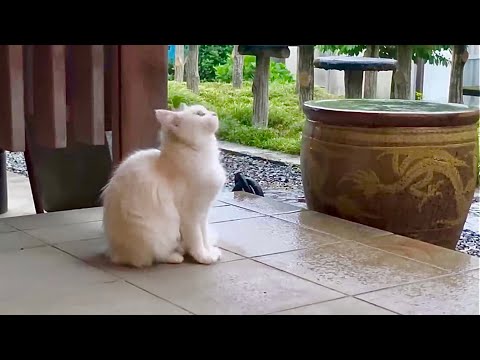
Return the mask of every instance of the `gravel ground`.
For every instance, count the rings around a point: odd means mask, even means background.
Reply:
[[[264,191],[266,196],[282,201],[296,204],[305,207],[305,203],[302,185],[301,173],[299,167],[295,166],[280,164],[261,159],[257,159],[247,156],[241,156],[229,153],[221,153],[221,159],[227,171],[228,177],[225,189],[232,190],[234,183],[233,181],[235,172],[240,172],[258,182]],[[457,250],[475,256],[480,257],[480,229],[476,230],[480,227],[480,193],[477,191],[466,225],[459,242],[457,246]],[[28,176],[24,159],[23,153],[11,153],[7,152],[7,170],[13,172],[26,176]]]

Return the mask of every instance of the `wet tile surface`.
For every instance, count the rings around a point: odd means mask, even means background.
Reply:
[[[55,247],[75,257],[95,266],[97,266],[109,272],[121,274],[123,270],[134,271],[133,269],[126,269],[123,267],[117,266],[110,264],[106,256],[107,246],[106,240],[103,238],[94,239],[81,241],[64,242],[55,245]],[[221,262],[227,262],[241,259],[244,258],[240,256],[225,250],[222,250],[222,255]],[[194,261],[188,258],[187,257],[186,262],[192,262]]]
[[[376,248],[405,257],[436,266],[454,272],[458,272],[480,268],[480,259],[476,257],[470,256],[459,252],[453,251],[437,246],[433,246],[425,242],[415,240],[405,237],[397,235],[389,235],[380,237],[357,239],[360,243]]]
[[[123,281],[116,281],[77,288],[58,289],[54,291],[44,292],[35,295],[35,300],[33,304],[30,296],[19,297],[12,301],[0,301],[0,314],[55,315],[67,315],[73,313],[80,315],[174,315],[189,315],[190,313],[174,305]]]
[[[306,306],[275,313],[274,315],[396,315],[395,313],[382,308],[351,297],[343,298]]]
[[[91,208],[57,212],[51,213],[33,215],[18,217],[5,218],[3,222],[20,230],[28,230],[59,225],[64,225],[82,223],[94,221],[102,221],[102,208],[96,207],[95,208]]]
[[[7,224],[3,221],[0,220],[0,234],[9,232],[16,231],[16,229],[11,226]]]
[[[478,270],[474,270],[466,272],[467,275],[474,277],[478,279],[480,279],[480,269],[476,269]]]
[[[342,242],[313,248],[256,258],[256,260],[274,267],[320,284],[349,295],[354,295],[399,284],[415,281],[445,274],[445,271],[391,254],[351,242]]]
[[[365,237],[369,237],[389,235],[391,233],[381,230],[365,226],[355,223],[347,221],[324,214],[310,211],[303,211],[301,212],[288,214],[278,215],[276,217],[296,224],[305,228],[332,234],[339,237],[350,240],[356,240]]]
[[[152,271],[144,272],[125,272],[122,276],[127,280],[145,290],[170,301],[196,314],[266,314],[316,302],[339,298],[341,294],[304,280],[250,260],[239,260],[210,266],[187,264],[177,266],[161,265]]]
[[[101,227],[102,212],[100,208],[86,209],[0,220],[0,314],[300,314],[357,314],[478,313],[479,276],[477,259],[414,240],[394,236],[385,232],[342,220],[253,196],[229,193],[224,195],[226,203],[216,202],[209,219],[219,236],[219,245],[224,249],[221,262],[209,266],[197,264],[187,257],[184,263],[177,265],[159,264],[147,269],[134,269],[111,264],[105,254],[107,248]]]
[[[463,275],[452,275],[431,280],[378,291],[358,296],[358,298],[362,299],[374,304],[385,307],[399,313],[409,315],[479,315],[479,286],[478,282],[472,281],[471,277]]]
[[[224,202],[240,207],[258,212],[267,215],[280,214],[295,211],[303,211],[304,209],[296,206],[276,201],[269,198],[256,196],[243,192],[223,192],[219,195],[218,199]]]
[[[44,246],[45,244],[39,240],[36,239],[27,234],[22,232],[16,231],[17,232],[0,233],[0,253],[4,252],[15,251],[20,251],[28,248],[40,246]]]
[[[53,244],[64,242],[97,238],[103,235],[102,221],[95,221],[93,222],[89,222],[77,224],[60,225],[30,230],[25,230],[26,233],[46,243]]]
[[[241,219],[265,216],[259,213],[244,209],[233,206],[222,206],[220,207],[215,207],[210,210],[209,215],[209,223],[223,222]]]
[[[0,300],[8,299],[25,296],[31,296],[33,302],[35,295],[57,289],[80,286],[88,284],[100,283],[115,280],[115,277],[103,271],[85,265],[85,263],[74,258],[56,249],[49,247],[39,247],[22,250],[24,251],[0,253]]]
[[[224,223],[214,224],[215,229],[219,235],[219,245],[224,248],[235,253],[248,257],[252,257],[300,249],[310,246],[314,246],[320,244],[326,244],[341,241],[341,240],[332,236],[317,233],[275,218],[267,217],[265,218],[258,218],[241,220],[229,223]]]

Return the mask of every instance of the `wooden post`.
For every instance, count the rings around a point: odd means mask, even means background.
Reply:
[[[238,50],[241,55],[256,55],[256,69],[252,89],[254,100],[252,124],[256,127],[268,127],[268,109],[269,105],[268,90],[270,70],[270,57],[287,58],[290,54],[288,46],[282,45],[239,45]]]
[[[73,126],[73,130],[74,140],[85,144],[96,145],[104,145],[105,129],[104,74],[104,49],[103,45],[74,45],[68,48],[71,52],[71,66],[70,70],[67,74],[67,83],[71,89],[70,100],[69,116]]]
[[[422,93],[423,93],[424,77],[424,69],[425,61],[421,58],[417,57],[416,60],[416,79],[415,92]]]
[[[377,82],[378,72],[374,71],[365,71],[364,94],[363,98],[375,99],[377,90]],[[367,45],[367,48],[365,52],[365,57],[370,57],[379,58],[379,45]]]
[[[314,68],[313,64],[314,58],[314,45],[303,45],[298,47],[297,68],[297,80],[296,78],[297,91],[299,95],[299,105],[301,110],[303,109],[303,105],[305,101],[313,100],[314,96]]]
[[[120,108],[118,128],[112,124],[114,138],[118,136],[120,143],[119,154],[113,157],[117,159],[121,159],[138,149],[150,147],[158,145],[158,133],[159,127],[154,114],[154,109],[167,108],[168,75],[167,68],[167,45],[120,45],[119,60],[120,88]]]
[[[25,147],[24,135],[25,131],[24,96],[23,69],[23,50],[21,45],[0,45],[0,149],[15,151],[24,151]]]
[[[67,144],[66,139],[67,135],[66,130],[66,88],[65,65],[65,45],[34,45],[33,66],[33,93],[34,113],[29,124],[32,128],[32,141],[39,145],[49,148],[64,148]]]
[[[397,56],[398,66],[394,76],[394,99],[411,99],[411,68],[413,49],[412,45],[397,45]]]
[[[243,77],[243,73],[244,59],[243,55],[239,54],[238,49],[238,45],[234,45],[233,54],[233,61],[232,80],[232,84],[234,88],[240,88],[242,87]]]
[[[351,98],[353,99],[358,98],[358,99],[362,98],[363,71],[359,71],[345,70],[344,82],[345,86],[345,98]]]
[[[190,89],[194,93],[199,93],[199,83],[200,81],[198,65],[199,51],[199,45],[189,45],[189,51],[185,65],[186,80],[187,84],[187,88]]]
[[[449,96],[449,103],[463,103],[463,74],[465,63],[467,62],[469,54],[467,50],[467,45],[453,45],[452,64],[450,77]]]
[[[184,76],[184,66],[185,62],[184,57],[184,49],[185,49],[184,45],[175,45],[175,59],[174,76],[174,80],[177,82],[183,82]]]
[[[255,76],[252,88],[254,100],[253,115],[253,125],[257,127],[268,127],[268,110],[269,104],[268,91],[268,87],[270,71],[270,57],[266,54],[258,54],[256,57],[256,63]]]

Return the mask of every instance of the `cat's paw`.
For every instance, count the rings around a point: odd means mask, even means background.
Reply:
[[[183,262],[184,261],[184,257],[181,253],[177,252],[173,252],[166,260],[167,263],[172,264],[179,264]]]
[[[209,248],[204,250],[200,252],[192,252],[192,257],[199,263],[208,265],[216,262],[220,259],[221,255],[221,251],[219,248],[215,247],[211,247]]]
[[[208,251],[210,255],[214,260],[215,263],[221,259],[221,252],[220,248],[219,248],[215,246],[210,246],[208,250]]]

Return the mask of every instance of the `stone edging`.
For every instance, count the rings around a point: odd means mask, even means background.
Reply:
[[[267,160],[271,162],[286,165],[300,166],[300,156],[281,153],[282,152],[268,150],[247,146],[237,144],[223,141],[218,141],[219,147],[223,151],[237,155],[244,156],[249,156],[253,158]]]

